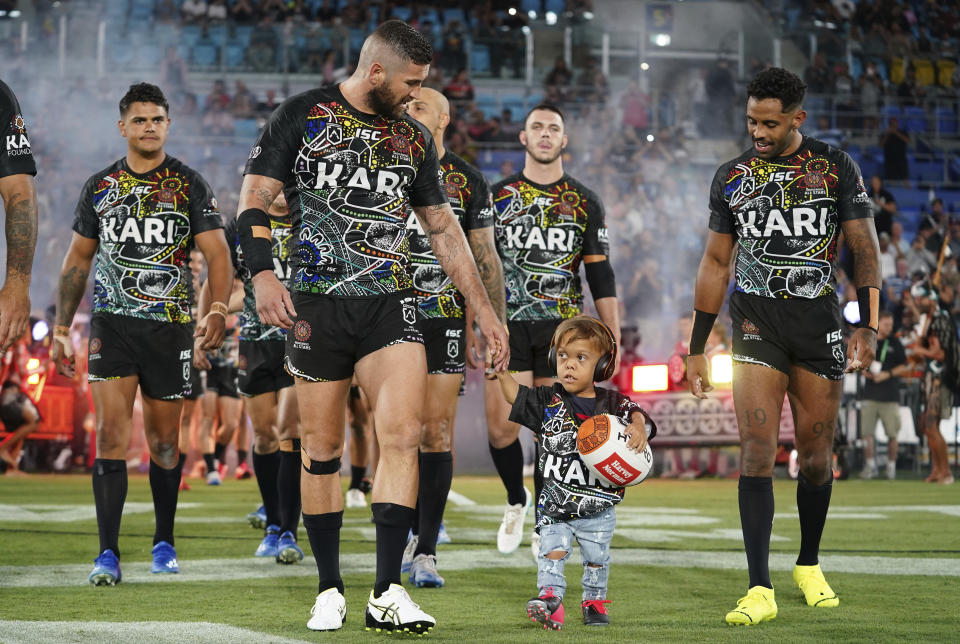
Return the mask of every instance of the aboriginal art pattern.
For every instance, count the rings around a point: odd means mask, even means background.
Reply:
[[[263,324],[257,312],[255,294],[249,268],[245,264],[236,225],[236,219],[229,221],[225,232],[237,278],[243,282],[244,296],[239,326],[238,340],[250,341],[284,340],[287,332],[280,327]],[[291,273],[291,264],[290,259],[292,240],[292,229],[290,220],[285,218],[270,217],[271,241],[271,253],[276,277],[284,284],[288,284]]]

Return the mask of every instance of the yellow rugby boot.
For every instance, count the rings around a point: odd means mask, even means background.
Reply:
[[[771,620],[777,616],[778,611],[774,596],[774,590],[763,586],[754,586],[748,590],[747,595],[738,600],[736,608],[727,613],[726,618],[727,624],[736,626],[745,625],[756,625],[764,621]]]
[[[831,588],[825,579],[819,564],[809,566],[796,565],[793,571],[793,579],[802,591],[809,606],[818,607],[838,607],[839,599],[837,595]]]

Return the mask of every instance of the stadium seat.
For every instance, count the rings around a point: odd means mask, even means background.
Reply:
[[[180,42],[192,48],[202,37],[202,30],[200,26],[196,25],[184,25],[180,33]]]
[[[235,69],[245,66],[245,56],[247,47],[243,44],[235,41],[231,41],[226,44],[224,48],[224,61],[227,68]]]
[[[366,32],[362,29],[350,29],[349,36],[350,47],[354,56],[358,55],[366,37]]]
[[[928,196],[928,190],[892,186],[888,186],[887,189],[894,197],[897,203],[899,210],[919,210],[927,206]]]
[[[858,81],[861,75],[863,70],[863,66],[862,62],[858,56],[852,56],[852,64],[850,70],[850,74],[854,81]]]
[[[543,13],[542,0],[521,0],[520,5],[520,11],[527,14],[529,11],[533,11],[537,13],[539,18],[543,16],[539,15]]]
[[[902,128],[908,132],[913,133],[925,133],[927,128],[927,117],[925,109],[918,106],[906,106],[903,111],[903,120],[901,124]]]
[[[913,61],[913,65],[916,76],[916,81],[919,86],[929,86],[935,84],[936,80],[936,73],[931,61],[924,59],[916,59]]]
[[[204,67],[212,67],[218,63],[219,55],[218,57],[219,50],[212,42],[205,40],[196,44],[192,49],[192,64]]]
[[[179,40],[179,34],[176,26],[168,23],[154,23],[153,36],[152,40],[162,47],[165,51],[167,47],[177,45]]]
[[[949,107],[941,107],[936,110],[937,129],[940,135],[945,136],[955,136],[958,131],[958,121],[956,113]]]
[[[234,39],[239,42],[245,45],[249,45],[250,41],[250,37],[255,27],[251,25],[237,25],[234,29]]]
[[[937,82],[940,86],[949,88],[952,87],[952,77],[956,64],[953,60],[942,59],[937,61],[936,65],[937,69]]]
[[[943,162],[931,161],[916,162],[910,166],[910,172],[917,182],[924,184],[935,184],[944,181],[944,166]]]
[[[897,85],[901,84],[903,82],[905,75],[905,67],[903,58],[894,57],[891,58],[890,71],[890,82]]]
[[[480,44],[473,44],[471,48],[470,65],[470,69],[471,73],[489,73],[491,70],[491,63],[489,46]]]
[[[150,68],[150,67],[157,68],[165,57],[166,53],[165,48],[157,44],[151,43],[149,40],[143,41],[133,38],[133,42],[140,42],[145,43],[136,47],[136,64],[141,67]]]
[[[133,58],[133,46],[131,42],[125,39],[109,40],[108,55],[110,61],[114,67],[125,67],[129,66]]]
[[[889,125],[890,118],[897,118],[900,122],[901,130],[904,126],[903,112],[900,107],[896,105],[886,105],[882,108],[883,120],[883,128],[886,129]]]
[[[408,21],[412,14],[412,10],[408,7],[402,6],[393,6],[392,9],[391,17],[398,20]]]
[[[466,18],[462,9],[458,8],[446,8],[441,11],[444,25],[455,20],[459,21],[463,24],[466,24]]]
[[[237,140],[249,142],[255,140],[259,131],[258,123],[256,119],[238,119],[240,118],[234,120],[234,136]]]
[[[564,13],[566,10],[566,0],[546,0],[545,5],[545,11],[551,11],[559,15]]]
[[[226,43],[227,37],[227,29],[226,25],[210,25],[207,30],[207,36],[217,47],[221,47]]]

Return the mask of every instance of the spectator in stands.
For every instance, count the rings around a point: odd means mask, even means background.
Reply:
[[[870,186],[868,190],[868,195],[871,200],[871,207],[873,212],[875,225],[878,233],[885,232],[891,233],[893,218],[896,214],[897,206],[894,196],[884,188],[882,179],[877,175],[873,175],[870,180]]]
[[[250,24],[254,23],[258,20],[259,16],[254,0],[235,0],[230,10],[231,19],[238,24]]]
[[[464,68],[459,70],[447,85],[443,89],[443,93],[446,98],[454,104],[456,108],[462,109],[466,103],[474,101],[474,88],[469,78],[467,69]]]
[[[166,53],[166,57],[161,61],[160,72],[161,83],[165,91],[169,93],[175,94],[184,90],[188,75],[188,71],[186,61],[179,54],[176,46],[168,46]]]
[[[926,234],[926,248],[939,257],[945,234],[946,234],[948,223],[948,215],[944,210],[942,198],[934,198],[931,203],[929,212],[924,212],[917,230]]]
[[[230,104],[231,98],[226,90],[224,81],[219,79],[214,82],[213,88],[207,96],[204,103],[204,113],[210,110],[215,106],[224,107]]]
[[[910,246],[908,242],[903,237],[903,227],[900,222],[894,221],[891,225],[891,246],[894,250],[898,259],[904,256]]]
[[[809,135],[814,138],[818,139],[838,149],[843,149],[845,146],[845,136],[842,130],[831,126],[829,117],[825,115],[817,116],[817,128]]]
[[[948,232],[949,236],[949,243],[950,257],[955,258],[960,257],[960,215],[952,215],[950,219]]]
[[[181,14],[185,23],[200,23],[205,20],[207,13],[208,5],[206,0],[185,0],[180,8]]]
[[[293,5],[289,12],[288,16],[293,18],[297,22],[302,23],[310,21],[313,19],[313,12],[311,6],[306,3],[305,0],[294,0]]]
[[[927,236],[924,231],[918,231],[911,245],[910,249],[905,255],[905,259],[907,263],[909,274],[922,273],[927,276],[931,273],[937,262],[937,256],[927,249],[926,244]]]
[[[341,18],[342,24],[348,28],[353,28],[357,29],[366,27],[370,20],[369,10],[366,4],[365,0],[350,0],[350,3],[341,10]],[[427,37],[430,42],[433,42],[432,31],[432,25],[429,31],[421,30]]]
[[[878,236],[880,255],[880,269],[882,279],[886,280],[896,274],[896,264],[897,256],[895,250],[890,243],[891,239],[890,234],[886,232],[881,232]]]
[[[514,120],[512,112],[510,108],[503,108],[501,115],[501,127],[504,133],[510,136],[510,140],[516,140],[519,132],[522,128],[523,124]]]
[[[896,261],[896,271],[894,275],[884,280],[883,284],[884,288],[884,297],[887,303],[888,308],[898,307],[900,305],[903,293],[910,288],[912,281],[910,277],[909,263],[905,256]]]
[[[557,56],[553,67],[548,73],[545,78],[544,83],[545,88],[555,88],[563,98],[566,98],[569,89],[573,81],[573,73],[567,66],[563,56]]]
[[[833,90],[834,82],[834,75],[827,62],[826,55],[822,52],[818,52],[814,57],[814,62],[804,71],[804,80],[807,85],[807,91],[811,94],[827,94]]]
[[[832,91],[836,113],[836,123],[839,128],[850,129],[855,125],[852,115],[857,110],[856,101],[854,95],[855,81],[849,72],[849,66],[845,63],[840,63],[837,67],[837,71],[834,81]]]
[[[864,118],[863,129],[870,131],[874,131],[878,129],[880,110],[884,89],[884,82],[878,71],[877,66],[873,61],[869,61],[866,66],[858,81],[858,85],[860,96],[860,108]]]
[[[228,102],[217,102],[204,115],[202,122],[204,132],[212,136],[232,136],[234,132],[234,126],[233,117],[227,108]]]
[[[890,23],[890,32],[887,40],[886,55],[890,55],[902,58],[909,56],[912,50],[912,44],[910,35],[901,25],[897,20]]]
[[[335,18],[337,18],[337,11],[334,0],[323,0],[323,4],[318,8],[315,15],[315,19],[323,24],[328,26],[332,24]]]
[[[922,86],[918,85],[916,78],[916,72],[913,66],[907,68],[903,80],[897,89],[897,96],[903,105],[910,106],[922,105],[923,101],[926,96],[926,90]]]
[[[472,140],[476,141],[484,140],[489,128],[486,118],[482,110],[478,109],[474,109],[471,114],[471,119],[470,123],[467,127],[467,133]]]
[[[179,22],[180,16],[180,11],[175,0],[158,0],[155,7],[154,16],[156,22],[166,24]]]
[[[226,0],[210,0],[207,10],[207,17],[208,23],[221,23],[225,22],[228,16],[228,8],[226,4]]]
[[[900,392],[900,377],[909,372],[905,349],[895,334],[893,314],[888,311],[882,311],[879,316],[876,357],[869,370],[862,372],[866,381],[862,393],[860,433],[864,442],[865,463],[861,477],[867,479],[873,478],[877,475],[874,434],[879,419],[888,438],[886,477],[891,480],[895,479],[898,448],[897,438],[901,424],[899,410]]]
[[[730,71],[728,61],[721,58],[707,74],[705,81],[705,89],[707,97],[707,101],[711,115],[711,126],[709,131],[721,135],[728,135],[733,131],[732,111],[736,91],[733,76]]]
[[[880,138],[880,144],[883,148],[884,166],[883,177],[885,181],[909,182],[909,168],[907,156],[907,152],[909,141],[909,135],[903,132],[899,127],[899,119],[891,116],[888,128]]]
[[[270,18],[272,23],[282,23],[287,16],[289,9],[288,5],[282,0],[259,0],[258,5],[262,15]]]
[[[237,80],[235,88],[235,93],[230,103],[229,110],[234,118],[241,119],[249,119],[254,117],[255,113],[255,101],[252,92],[248,89],[243,81]]]
[[[629,86],[621,98],[620,105],[622,112],[622,124],[625,131],[629,130],[633,138],[638,142],[644,138],[649,128],[650,109],[651,101],[649,95],[641,90],[636,80],[630,82]]]
[[[497,174],[494,181],[499,181],[516,173],[516,169],[512,160],[508,159],[504,159],[501,163]]]
[[[272,71],[275,67],[278,38],[274,28],[274,22],[272,12],[265,10],[262,16],[251,34],[251,44],[247,51],[247,61],[255,71],[261,72]]]
[[[278,107],[281,101],[277,100],[276,94],[276,90],[272,89],[266,89],[264,101],[258,103],[256,108],[258,115],[262,118],[268,118],[271,113]]]
[[[466,54],[466,29],[461,21],[455,19],[447,22],[443,30],[443,43],[441,48],[442,54],[438,62],[447,73],[453,73],[466,67],[467,63]]]

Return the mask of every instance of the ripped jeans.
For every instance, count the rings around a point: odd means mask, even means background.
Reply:
[[[584,569],[582,578],[583,600],[605,599],[609,574],[610,546],[616,522],[615,508],[611,507],[601,513],[584,518],[546,525],[540,528],[540,549],[537,561],[538,565],[537,583],[542,597],[548,587],[553,589],[553,594],[562,599],[566,588],[564,567],[572,549],[573,538],[579,543]],[[545,556],[553,551],[560,551],[565,553],[561,559],[550,559]]]

